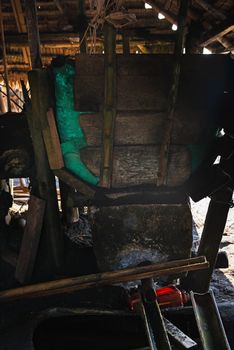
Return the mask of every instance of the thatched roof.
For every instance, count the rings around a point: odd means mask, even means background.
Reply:
[[[114,23],[117,28],[117,52],[121,53],[123,49],[123,37],[130,39],[130,49],[132,53],[172,53],[176,31],[172,29],[172,25],[177,23],[179,0],[109,0],[106,9],[104,0],[85,0],[82,8],[82,1],[76,0],[50,0],[48,1],[37,1],[37,14],[40,33],[41,49],[43,64],[48,65],[53,57],[60,54],[67,55],[73,55],[79,52],[80,38],[79,33],[83,31],[86,35],[89,49],[99,53],[103,53],[103,22],[108,21]],[[216,53],[225,53],[234,52],[234,5],[233,0],[190,0],[190,4],[187,22],[188,26],[188,42],[187,49],[191,52],[199,52],[205,47]],[[30,56],[28,46],[27,27],[25,15],[25,9],[28,1],[18,0],[2,0],[2,9],[8,68],[10,75],[21,76],[30,69]],[[3,71],[3,65],[0,65],[0,71]],[[150,6],[145,5],[146,1]]]

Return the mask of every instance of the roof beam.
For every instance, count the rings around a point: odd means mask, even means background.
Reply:
[[[225,14],[221,11],[217,9],[213,6],[208,3],[204,0],[195,0],[197,4],[199,4],[203,9],[211,14],[216,18],[220,19],[221,20],[225,20],[227,18]]]
[[[204,34],[203,38],[200,43],[200,46],[205,47],[211,44],[224,36],[230,32],[234,31],[234,20],[227,20],[216,26],[216,27],[209,31]]]

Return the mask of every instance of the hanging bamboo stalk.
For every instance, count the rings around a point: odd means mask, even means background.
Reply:
[[[173,128],[174,114],[177,100],[179,84],[181,67],[181,63],[184,45],[186,32],[186,21],[188,9],[189,0],[181,0],[179,12],[178,17],[178,31],[174,54],[175,60],[174,66],[172,83],[169,95],[168,102],[167,118],[165,123],[165,127],[160,150],[159,168],[157,185],[166,185],[167,181],[168,166],[169,158],[169,152],[172,132]]]
[[[105,81],[105,100],[104,104],[103,127],[103,150],[102,157],[101,180],[101,185],[105,187],[111,187],[112,166],[114,135],[114,124],[116,113],[116,51],[115,53],[116,45],[116,31],[114,27],[110,24],[106,23],[104,33],[104,43]]]
[[[7,66],[6,48],[5,41],[4,29],[3,18],[2,5],[2,1],[0,0],[0,21],[1,37],[2,41],[3,57],[3,61],[5,80],[6,86],[7,96],[8,112],[12,111],[11,110],[10,91],[9,88],[9,82]]]

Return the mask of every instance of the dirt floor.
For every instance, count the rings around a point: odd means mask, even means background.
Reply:
[[[211,287],[213,291],[218,302],[225,302],[234,300],[234,208],[231,208],[228,217],[225,229],[220,248],[221,251],[225,251],[228,255],[229,264],[229,268],[221,269],[216,269],[214,272]],[[192,210],[194,219],[199,235],[201,235],[208,206],[210,201],[209,198],[205,198],[205,199],[197,203],[192,203]]]

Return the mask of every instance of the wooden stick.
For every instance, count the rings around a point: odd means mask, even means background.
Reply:
[[[112,170],[112,166],[114,135],[114,126],[116,111],[116,51],[116,32],[113,26],[107,23],[105,26],[104,38],[105,42],[104,44],[105,54],[105,100],[104,105],[103,128],[103,150],[102,154],[101,177],[101,185],[108,188],[111,186]]]
[[[159,166],[158,177],[157,185],[165,185],[167,181],[168,163],[169,155],[169,151],[173,126],[173,121],[177,98],[178,92],[179,82],[180,78],[181,62],[183,51],[186,32],[186,22],[188,7],[189,0],[181,0],[181,2],[178,19],[178,34],[176,43],[175,48],[175,59],[172,84],[168,100],[167,120],[166,120],[164,133],[162,138],[162,142],[160,152]]]
[[[0,303],[13,300],[24,299],[60,294],[76,292],[80,290],[112,284],[121,283],[166,275],[171,275],[189,271],[208,268],[209,264],[204,256],[199,257],[155,264],[145,266],[126,269],[111,272],[107,272],[83,276],[64,279],[41,283],[4,291],[0,292]]]

